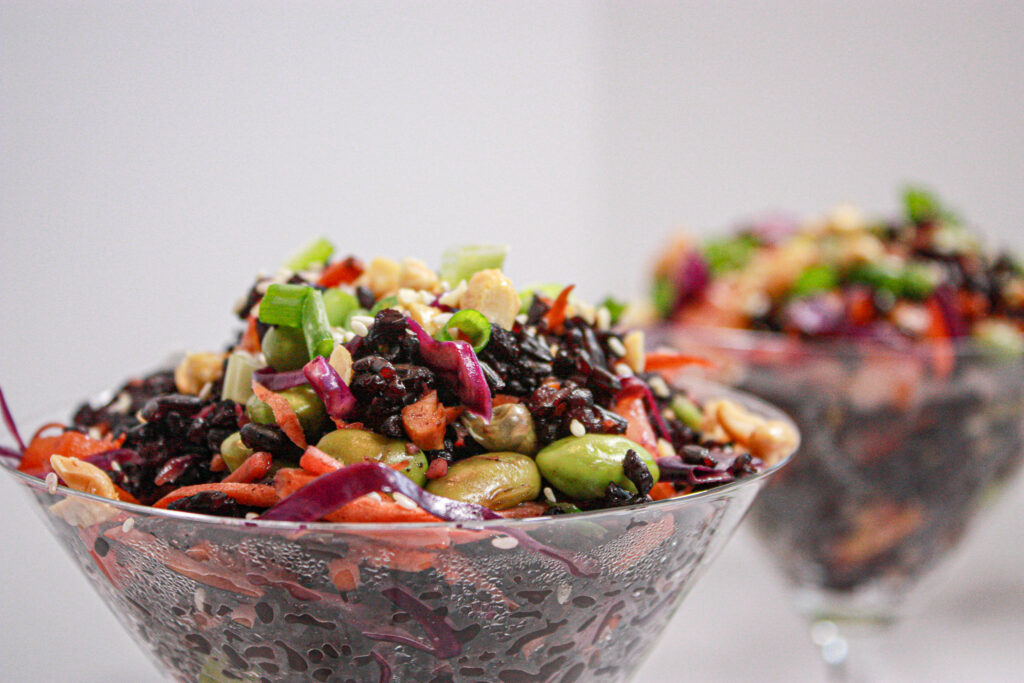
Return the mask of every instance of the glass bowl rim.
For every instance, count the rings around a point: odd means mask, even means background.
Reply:
[[[673,510],[688,505],[693,501],[706,501],[725,497],[732,492],[768,478],[790,461],[800,447],[800,432],[792,418],[779,408],[753,394],[701,378],[689,377],[675,383],[683,388],[718,392],[706,398],[738,398],[744,406],[753,409],[759,415],[786,422],[798,435],[797,443],[787,456],[761,471],[713,488],[662,500],[614,508],[599,509],[564,515],[545,515],[536,517],[432,522],[372,523],[304,522],[235,518],[172,510],[114,500],[60,486],[57,491],[64,496],[102,503],[132,514],[154,516],[176,521],[200,523],[211,526],[232,527],[255,531],[260,530],[338,533],[454,529],[482,530],[521,527],[559,521],[594,520],[630,515],[650,510]],[[0,465],[9,474],[29,487],[48,492],[45,480],[19,471],[3,458]],[[103,393],[95,400],[101,400]]]

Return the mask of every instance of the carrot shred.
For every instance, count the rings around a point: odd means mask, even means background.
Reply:
[[[363,265],[360,261],[352,257],[350,257],[332,264],[326,267],[322,272],[317,284],[324,287],[336,287],[342,284],[349,284],[358,278],[364,270]]]
[[[631,395],[623,397],[616,402],[615,409],[616,413],[627,420],[627,430],[625,436],[629,439],[641,445],[651,453],[657,453],[657,438],[646,412],[643,395]]]
[[[216,453],[212,458],[210,464],[210,472],[222,472],[228,469],[228,466],[220,453]]]
[[[677,494],[675,488],[670,482],[657,482],[651,489],[649,493],[650,497],[654,500],[661,500],[673,497]]]
[[[420,449],[425,451],[443,449],[445,429],[448,422],[445,407],[439,403],[436,390],[432,390],[417,401],[404,407],[401,412],[403,425],[410,438]]]
[[[666,351],[656,351],[646,353],[646,358],[645,371],[649,372],[672,371],[690,365],[698,365],[702,367],[714,367],[715,364],[710,360],[704,357]]]
[[[495,394],[492,399],[492,407],[497,407],[504,404],[521,402],[520,398],[512,395],[502,394]]]
[[[119,500],[127,503],[138,504],[140,503],[136,497],[119,486],[115,483],[113,486]]]
[[[360,584],[360,577],[358,564],[347,559],[337,558],[332,560],[328,564],[328,568],[330,579],[337,589],[341,592],[352,590]]]
[[[307,472],[316,475],[325,474],[338,469],[342,468],[342,463],[336,459],[314,446],[309,446],[300,458],[299,463],[300,467]]]
[[[172,491],[154,503],[152,507],[165,509],[171,502],[207,491],[218,491],[232,498],[240,504],[256,507],[270,507],[278,502],[278,495],[273,486],[251,483],[229,482],[211,483],[185,486]]]
[[[565,319],[569,296],[576,285],[569,285],[562,290],[557,297],[552,305],[551,309],[546,314],[546,320],[548,329],[556,333],[561,333],[563,330],[563,324]]]
[[[267,452],[256,452],[248,457],[232,472],[221,481],[225,483],[251,483],[262,479],[266,476],[270,469],[272,464],[272,455]]]
[[[445,407],[445,419],[446,425],[452,423],[460,417],[466,410],[465,406],[457,406],[453,407]]]
[[[295,411],[284,397],[269,390],[254,379],[252,385],[253,390],[257,397],[269,406],[274,416],[275,421],[289,439],[300,448],[305,450],[308,445],[302,426]]]
[[[257,316],[249,316],[247,326],[239,344],[239,348],[244,351],[255,354],[261,352],[261,343],[259,335],[257,320]]]
[[[927,305],[930,316],[930,322],[926,333],[931,349],[931,359],[934,371],[939,378],[946,378],[952,373],[955,361],[955,352],[948,327],[940,305],[935,299],[929,299]]]
[[[43,425],[37,429],[30,440],[30,444],[38,438],[46,431],[53,428],[58,428],[62,430],[62,432],[67,430],[67,426],[62,423],[56,422],[52,422]]]
[[[93,455],[119,448],[125,439],[123,435],[114,440],[107,437],[100,439],[93,439],[81,432],[67,431],[57,436],[36,436],[28,445],[18,466],[18,470],[35,476],[43,476],[52,470],[49,462],[52,455],[59,455],[81,459]]]

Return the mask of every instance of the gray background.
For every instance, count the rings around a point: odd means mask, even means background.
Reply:
[[[313,234],[328,234],[345,253],[421,256],[435,264],[444,245],[469,241],[511,243],[508,269],[516,281],[574,281],[588,297],[641,291],[645,267],[667,231],[682,224],[701,231],[723,229],[742,216],[778,208],[807,214],[847,199],[881,212],[896,209],[896,188],[907,179],[928,182],[981,226],[991,242],[1023,248],[1024,166],[1023,6],[1013,3],[478,3],[52,3],[0,2],[0,249],[2,345],[0,379],[17,414],[25,419],[61,407],[149,366],[169,349],[219,346],[231,331],[230,307],[258,266],[271,266]],[[4,681],[152,681],[155,673],[61,554],[11,483],[1,480],[0,510],[8,551],[0,594]],[[902,655],[889,680],[1013,680],[1024,672],[1024,584],[1019,533],[1024,494],[1020,481],[951,565],[933,581],[893,646]],[[815,656],[779,582],[752,539],[740,534],[688,599],[638,680],[807,680],[817,676]]]

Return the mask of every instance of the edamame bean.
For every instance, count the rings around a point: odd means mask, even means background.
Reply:
[[[303,429],[308,434],[314,434],[323,428],[327,421],[326,409],[310,385],[302,385],[276,393],[285,398],[296,414]],[[271,408],[254,394],[248,399],[245,410],[252,421],[259,424],[274,424],[275,420]]]
[[[629,449],[634,450],[647,466],[655,482],[659,480],[659,469],[650,453],[640,445],[622,436],[601,434],[588,434],[581,437],[571,436],[552,443],[540,451],[536,457],[536,464],[544,478],[565,495],[581,499],[592,499],[601,497],[609,483],[614,483],[635,494],[637,487],[624,475],[623,461]]]
[[[537,441],[533,418],[528,408],[520,403],[507,403],[494,408],[490,422],[486,422],[478,415],[467,412],[462,415],[461,420],[474,440],[490,452],[510,451],[530,455],[537,451]]]
[[[269,365],[275,370],[281,372],[301,369],[310,359],[305,338],[302,329],[279,326],[273,326],[265,334],[262,341],[262,350]]]
[[[408,465],[400,471],[418,485],[423,486],[426,481],[427,458],[420,450],[410,453],[406,442],[388,438],[370,431],[354,429],[340,429],[328,433],[317,444],[318,449],[347,465],[372,460],[388,466],[407,461]]]
[[[451,464],[445,477],[431,480],[426,487],[428,492],[456,500],[478,504],[494,510],[508,509],[524,502],[536,499],[540,493],[541,483],[540,474],[536,465],[532,459],[522,454],[509,452],[497,452],[477,455]]]
[[[240,432],[235,432],[224,439],[220,447],[221,457],[232,472],[256,451],[245,445],[242,441]]]

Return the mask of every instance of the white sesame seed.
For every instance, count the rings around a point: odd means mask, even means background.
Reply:
[[[196,611],[202,611],[204,607],[206,600],[206,594],[204,588],[197,588],[194,594],[194,603]]]
[[[122,532],[126,534],[132,531],[135,523],[134,518],[130,517],[125,519],[121,527]]]
[[[91,439],[97,440],[101,440],[104,435],[102,431],[99,427],[89,427],[88,434]]]
[[[625,356],[627,352],[622,342],[619,338],[613,336],[608,338],[607,344],[609,349],[620,358]]]
[[[395,501],[399,506],[407,509],[414,510],[417,508],[417,504],[411,499],[399,492],[396,492],[392,494]]]
[[[655,376],[648,380],[648,385],[657,397],[665,399],[671,397],[671,390],[663,378],[659,376]]]
[[[611,326],[611,314],[607,307],[602,306],[597,310],[596,317],[596,324],[599,330],[608,330]]]
[[[556,600],[560,605],[564,605],[568,600],[572,591],[571,586],[567,581],[561,582],[556,590]]]
[[[515,318],[516,322],[524,326],[528,320],[527,314],[520,313]]]
[[[47,490],[50,495],[55,495],[57,491],[58,485],[58,476],[53,472],[51,472],[46,475],[45,482]]]
[[[365,315],[355,315],[357,316],[352,316],[351,321],[354,322],[360,322],[368,329],[372,327],[374,323],[374,317]]]
[[[615,372],[618,376],[625,377],[633,376],[633,371],[627,364],[623,363],[618,363],[614,366]]]
[[[211,396],[213,388],[213,382],[206,382],[200,390],[197,396],[200,400],[205,401]]]
[[[131,406],[131,396],[126,392],[120,392],[117,397],[115,402],[107,409],[111,412],[115,412],[121,414],[125,414]]]
[[[255,519],[259,517],[259,513],[253,512],[249,512],[245,514],[245,519],[250,520],[251,520]]]
[[[366,325],[361,321],[353,318],[350,323],[352,331],[355,335],[360,337],[364,337],[368,335],[369,331]]]
[[[502,535],[491,539],[491,545],[499,549],[510,550],[518,546],[518,540],[512,536]]]
[[[544,487],[543,492],[544,497],[548,502],[552,504],[556,503],[556,499],[553,491],[551,487]]]
[[[552,344],[548,347],[550,351],[553,356],[558,354],[559,348],[560,347],[556,344]]]
[[[586,430],[582,423],[577,419],[573,418],[570,423],[570,431],[573,436],[580,437],[584,436],[586,434]]]
[[[112,462],[111,460],[111,469],[116,472],[121,472],[122,468],[120,464],[117,460],[113,460]]]

